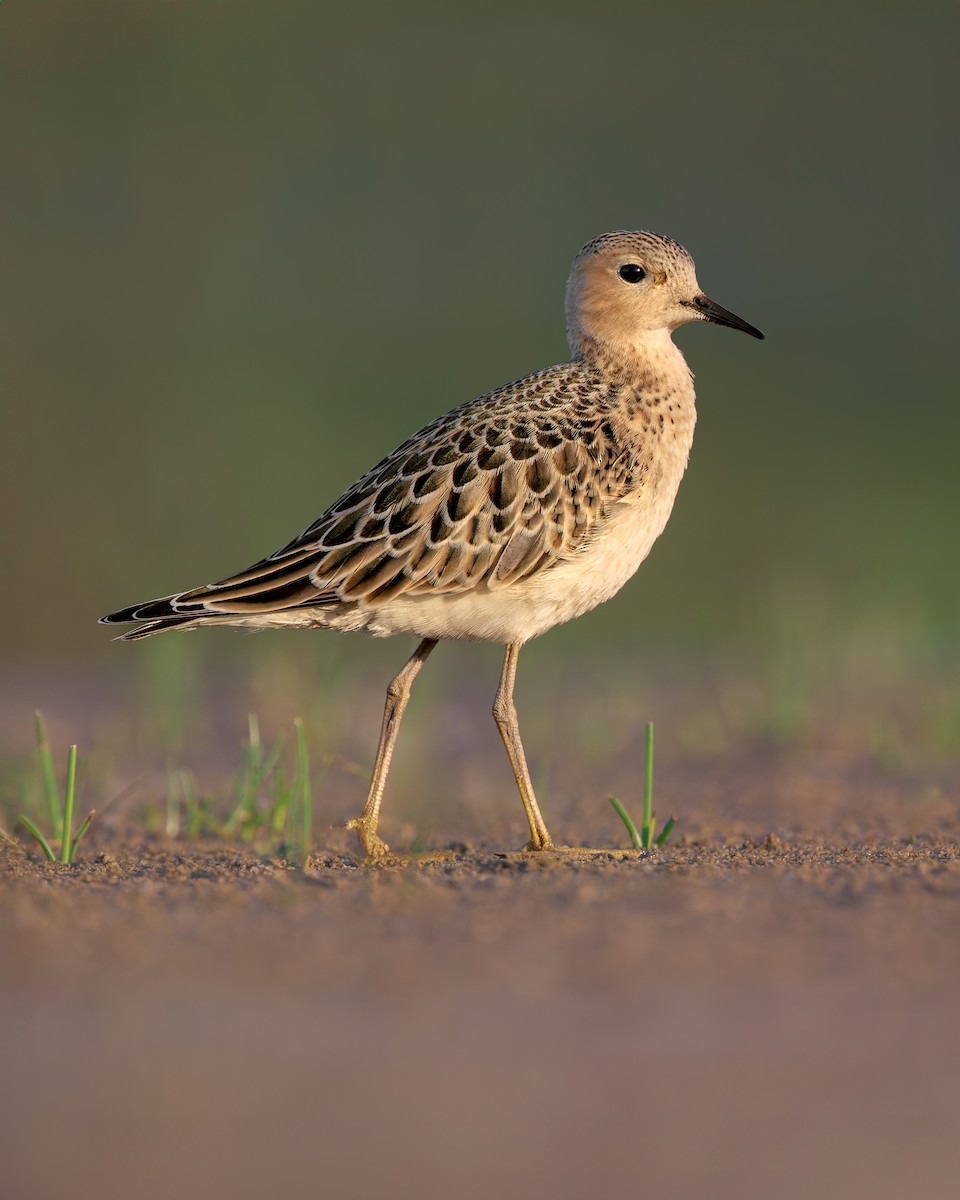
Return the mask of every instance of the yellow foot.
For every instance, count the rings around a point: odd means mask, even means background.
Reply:
[[[544,841],[535,841],[532,839],[526,843],[522,849],[525,852],[552,851],[558,849],[549,837]]]
[[[388,866],[394,866],[405,865],[405,860],[394,854],[386,843],[374,832],[369,829],[365,820],[361,817],[347,821],[346,828],[357,832],[364,854],[364,861],[369,864]]]

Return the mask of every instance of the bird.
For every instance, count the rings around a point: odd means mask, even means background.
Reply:
[[[633,575],[666,525],[688,462],[696,416],[693,376],[671,335],[683,324],[705,321],[763,339],[761,331],[707,297],[698,284],[694,260],[679,242],[655,232],[618,230],[595,237],[574,258],[564,294],[570,361],[535,372],[450,410],[428,424],[371,468],[293,540],[247,569],[220,581],[120,609],[101,618],[102,624],[137,623],[119,640],[134,640],[170,630],[222,625],[250,629],[304,627],[419,637],[419,645],[387,688],[378,748],[364,808],[347,826],[357,833],[365,862],[398,861],[377,831],[382,799],[403,713],[415,679],[438,642],[457,638],[503,644],[503,665],[492,711],[514,774],[530,830],[526,852],[558,851],[540,812],[523,747],[513,694],[520,650],[527,641],[610,600]]]

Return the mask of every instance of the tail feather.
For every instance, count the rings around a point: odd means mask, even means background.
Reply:
[[[137,640],[168,630],[186,626],[195,628],[200,623],[193,617],[173,617],[168,619],[151,621],[143,624],[120,635],[118,640]],[[100,623],[112,623],[103,618]]]
[[[261,623],[255,619],[297,608],[322,608],[336,602],[336,594],[329,590],[320,590],[304,569],[292,569],[287,565],[282,571],[269,564],[257,585],[248,581],[253,572],[245,573],[238,585],[235,578],[211,585],[136,604],[100,617],[100,623],[110,625],[140,623],[138,627],[121,635],[120,640],[134,640],[171,629],[217,624],[253,627]]]
[[[174,602],[179,597],[176,594],[169,596],[137,604],[108,614],[99,619],[100,624],[123,624],[143,620],[158,620],[175,617],[180,615],[174,607]]]

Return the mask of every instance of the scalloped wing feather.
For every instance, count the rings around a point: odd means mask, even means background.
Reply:
[[[369,607],[406,594],[459,593],[485,586],[491,590],[506,587],[582,551],[611,509],[634,485],[632,462],[613,417],[618,389],[610,380],[576,362],[540,372],[473,401],[432,422],[371,469],[295,540],[245,571],[216,583],[111,614],[109,621],[152,620],[276,612],[292,608],[357,603]]]

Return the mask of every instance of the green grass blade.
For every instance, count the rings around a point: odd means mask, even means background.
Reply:
[[[187,836],[192,839],[198,836],[206,818],[203,803],[197,800],[193,777],[191,772],[186,769],[181,769],[176,772],[179,784],[180,792],[183,799],[187,825]]]
[[[75,788],[77,751],[77,745],[69,747],[67,765],[67,777],[64,810],[63,814],[60,861],[65,864],[69,864],[71,860],[71,843]]]
[[[286,844],[285,836],[289,805],[289,794],[285,787],[277,796],[270,821],[270,831]]]
[[[39,844],[46,858],[51,862],[56,861],[56,857],[42,834],[33,823],[30,819],[21,814],[20,820],[26,829],[32,834]]]
[[[656,839],[655,844],[658,848],[663,846],[668,839],[676,824],[676,820],[672,815],[664,826],[664,828]]]
[[[638,850],[643,848],[641,838],[632,820],[622,804],[617,798],[611,795],[609,799],[614,808],[627,829],[634,847]]]
[[[166,810],[165,821],[165,834],[169,837],[177,837],[180,829],[180,807],[178,795],[178,775],[168,760],[166,773],[167,781]]]
[[[308,754],[303,719],[298,717],[294,722],[295,728],[301,803],[301,815],[302,819],[301,832],[304,856],[309,855],[312,845],[312,817],[313,803],[312,798]]]
[[[36,710],[36,732],[38,755],[45,794],[47,801],[52,830],[60,828],[62,821],[62,816],[52,752],[44,720],[40,712]]]
[[[258,786],[260,786],[268,780],[271,774],[275,769],[284,746],[285,740],[284,732],[280,731],[261,765]]]
[[[646,726],[645,759],[645,773],[643,811],[642,830],[641,839],[643,848],[648,849],[653,842],[654,824],[655,820],[652,808],[654,724],[649,721]]]
[[[71,865],[74,861],[77,845],[85,835],[89,829],[95,814],[95,810],[91,810],[84,819],[72,840],[69,859]]]
[[[299,782],[294,778],[291,784],[287,784],[287,773],[283,764],[279,764],[274,774],[272,806],[268,814],[267,822],[272,832],[279,836],[285,835],[287,826],[287,818],[291,800],[295,793]]]
[[[248,714],[248,739],[244,746],[241,765],[234,787],[234,803],[224,826],[229,830],[243,823],[248,818],[254,807],[256,797],[255,793],[254,776],[258,775],[260,756],[259,724],[255,714]]]
[[[261,780],[262,750],[258,717],[252,712],[248,717],[248,737],[243,774],[243,781],[241,793],[241,809],[249,814],[254,809]]]
[[[191,783],[191,798],[188,804],[188,817],[187,834],[192,839],[197,838],[205,828],[222,836],[224,835],[224,829],[215,819],[211,811],[211,807],[208,801],[204,799],[196,799],[193,792]]]

